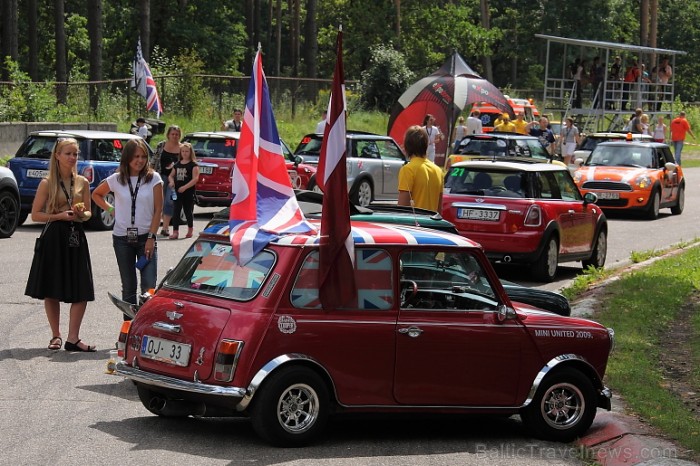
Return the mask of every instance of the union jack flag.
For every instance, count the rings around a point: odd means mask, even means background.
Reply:
[[[156,112],[157,118],[163,113],[162,106],[153,76],[149,67],[142,54],[141,42],[139,37],[136,55],[133,64],[133,78],[130,86],[135,89],[137,93],[146,99],[147,103],[147,110]]]
[[[254,60],[252,77],[247,95],[245,113],[240,135],[239,146],[232,176],[232,189],[233,197],[230,211],[229,234],[234,253],[240,264],[244,265],[271,241],[283,234],[316,232],[315,228],[306,220],[298,204],[287,172],[277,128],[269,96],[269,92],[262,64],[261,53],[259,49]]]

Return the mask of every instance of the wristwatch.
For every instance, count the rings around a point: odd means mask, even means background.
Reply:
[[[156,239],[156,235],[154,233],[150,232],[148,232],[147,237],[147,239],[154,239],[154,240]]]

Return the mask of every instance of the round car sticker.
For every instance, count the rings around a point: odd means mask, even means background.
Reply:
[[[279,317],[278,322],[278,329],[283,333],[287,334],[291,334],[296,332],[296,321],[290,316],[283,316],[285,315]]]
[[[499,139],[496,142],[498,147],[506,147],[506,141]]]

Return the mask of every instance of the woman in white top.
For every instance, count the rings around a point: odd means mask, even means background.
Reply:
[[[463,138],[467,135],[468,129],[465,125],[465,120],[463,116],[460,116],[457,121],[457,125],[454,132],[453,153],[457,153],[459,146],[459,144]]]
[[[440,127],[435,126],[434,124],[436,120],[432,114],[426,114],[425,119],[424,117],[423,127],[428,135],[429,140],[427,154],[428,159],[433,162],[435,161],[435,146],[436,142],[441,141],[444,137],[439,128]]]
[[[137,304],[137,284],[136,269],[140,269],[142,293],[156,286],[157,278],[157,256],[156,235],[160,222],[163,203],[163,182],[160,174],[152,169],[148,162],[148,151],[144,141],[140,139],[134,139],[127,142],[123,150],[120,165],[116,172],[105,179],[92,193],[92,200],[105,211],[114,212],[113,246],[121,278],[122,290],[122,300],[132,304]],[[109,205],[104,198],[110,191],[114,193],[114,205]],[[125,315],[123,320],[131,320]]]
[[[574,153],[579,142],[579,132],[577,127],[573,125],[573,120],[571,117],[567,117],[565,121],[565,125],[562,129],[560,138],[560,142],[563,148],[562,153],[564,156],[564,163],[568,165],[571,163]]]
[[[665,142],[666,131],[667,127],[664,122],[664,116],[658,116],[656,125],[655,125],[652,136],[655,142],[659,142],[661,143]]]

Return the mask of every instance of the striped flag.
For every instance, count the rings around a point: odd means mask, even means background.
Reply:
[[[230,210],[229,227],[229,234],[234,254],[241,265],[245,265],[272,240],[286,233],[316,233],[315,229],[305,218],[296,199],[287,169],[269,96],[269,92],[262,64],[261,53],[259,49],[254,60],[252,77],[249,85],[243,122],[240,134],[239,145],[232,175],[232,189],[233,197]]]
[[[163,113],[162,106],[156,87],[156,84],[149,67],[142,54],[141,42],[139,37],[136,55],[133,65],[133,76],[131,86],[139,94],[147,100],[147,111],[155,111],[158,118]]]
[[[319,265],[319,297],[324,308],[336,308],[355,300],[357,295],[354,276],[354,244],[351,230],[346,170],[346,107],[344,77],[342,58],[342,27],[337,35],[337,58],[317,173],[318,186],[324,191],[323,212],[321,219],[321,235]]]

